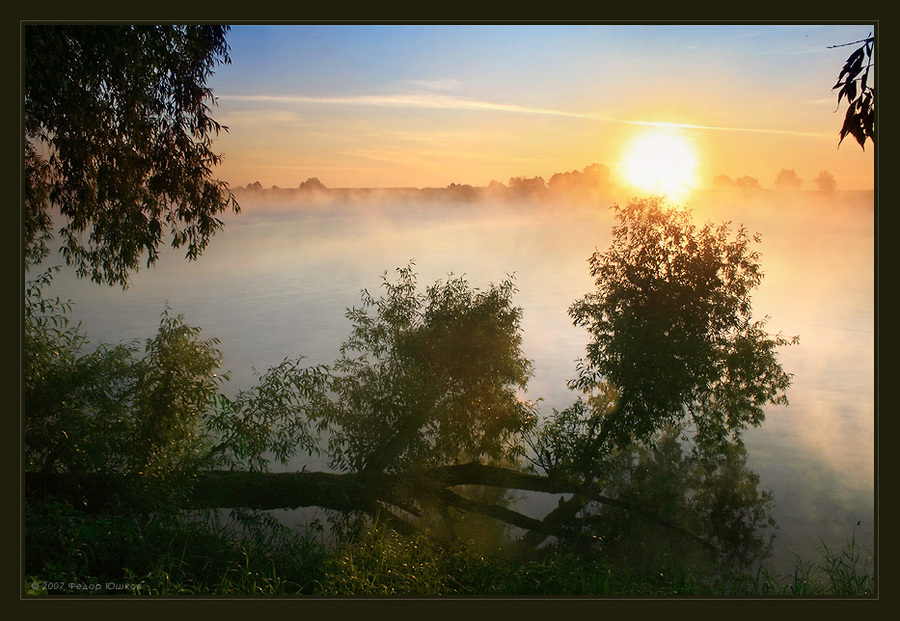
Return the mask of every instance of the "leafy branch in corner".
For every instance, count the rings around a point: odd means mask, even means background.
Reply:
[[[845,96],[848,102],[848,107],[840,134],[839,145],[848,134],[852,135],[864,150],[867,137],[875,143],[875,101],[874,78],[869,79],[869,72],[874,66],[874,37],[870,34],[866,39],[829,47],[833,48],[862,43],[847,59],[832,90],[838,89],[838,108]]]

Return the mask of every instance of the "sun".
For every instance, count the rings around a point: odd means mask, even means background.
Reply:
[[[620,162],[620,169],[626,181],[640,191],[675,199],[684,198],[697,184],[697,168],[698,160],[695,148],[689,139],[675,128],[653,128],[637,135],[627,145]]]

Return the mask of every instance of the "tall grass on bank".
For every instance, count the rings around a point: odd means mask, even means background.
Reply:
[[[837,549],[823,543],[820,557],[817,562],[803,559],[795,555],[794,569],[790,575],[783,577],[773,576],[765,566],[760,568],[753,581],[746,589],[755,595],[804,596],[874,596],[876,592],[876,584],[873,564],[874,560],[870,552],[857,543],[855,533],[847,539],[843,548]]]
[[[32,595],[129,594],[144,596],[368,596],[372,597],[461,596],[605,596],[652,597],[731,596],[753,597],[874,596],[876,587],[871,555],[851,537],[842,549],[824,548],[818,562],[797,558],[793,574],[777,577],[765,566],[750,574],[723,576],[700,575],[671,556],[661,556],[654,563],[630,566],[585,556],[581,551],[551,548],[538,558],[517,558],[504,549],[460,545],[448,548],[425,538],[408,538],[376,526],[327,545],[316,523],[301,531],[290,530],[256,514],[241,515],[226,525],[213,515],[203,519],[168,516],[86,515],[60,504],[26,509],[25,592]],[[77,589],[77,585],[97,585],[95,589]],[[122,584],[135,586],[125,592],[117,587]]]

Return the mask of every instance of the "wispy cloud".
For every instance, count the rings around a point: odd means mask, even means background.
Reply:
[[[313,97],[293,95],[238,95],[220,94],[217,99],[224,100],[287,104],[313,104],[397,107],[429,109],[480,110],[579,118],[603,122],[686,129],[789,135],[824,138],[833,138],[831,134],[778,129],[733,127],[651,121],[619,118],[589,113],[583,113],[494,102],[481,101],[440,94],[409,94],[377,95],[367,95],[340,97]]]
[[[646,126],[669,128],[694,129],[716,131],[743,132],[754,133],[787,135],[828,138],[833,138],[833,135],[819,132],[804,132],[800,131],[779,129],[749,128],[716,126],[661,122],[626,120],[614,120],[618,122]],[[613,121],[612,119],[604,119],[606,120]]]
[[[590,115],[554,110],[491,102],[486,102],[439,94],[421,93],[412,93],[408,94],[378,95],[366,95],[343,97],[312,97],[292,95],[285,96],[277,95],[219,95],[217,99],[224,100],[261,102],[289,104],[313,104],[346,105],[446,109],[471,110],[493,110],[537,114],[590,118]]]
[[[408,80],[402,81],[402,83],[415,88],[437,91],[456,91],[462,87],[462,83],[458,80],[451,78],[442,78],[444,79],[424,80]]]

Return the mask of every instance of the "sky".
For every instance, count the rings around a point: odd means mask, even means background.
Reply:
[[[832,88],[847,57],[856,46],[831,48],[867,37],[875,28],[870,24],[596,25],[430,25],[236,25],[229,33],[231,64],[217,67],[208,83],[218,100],[213,116],[229,130],[217,138],[214,149],[225,157],[216,174],[235,188],[252,182],[289,189],[314,176],[328,187],[445,187],[452,183],[482,186],[516,177],[549,177],[598,163],[610,168],[614,178],[624,178],[626,155],[637,136],[663,123],[692,149],[694,185],[707,188],[718,175],[755,177],[763,187],[772,187],[779,170],[793,169],[809,190],[820,171],[832,173],[839,189],[873,189],[875,161],[871,142],[862,150],[852,137],[837,145],[845,110]]]

